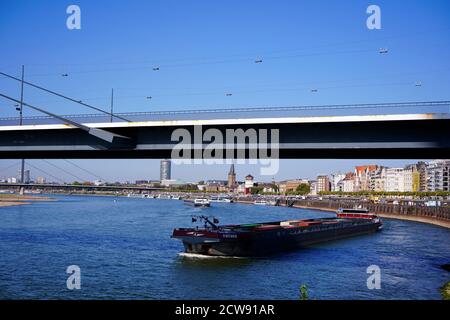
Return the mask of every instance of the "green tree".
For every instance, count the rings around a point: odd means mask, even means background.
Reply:
[[[271,186],[275,193],[279,193],[279,187],[276,183],[272,183]]]
[[[300,294],[299,299],[302,300],[308,300],[309,298],[308,292],[308,288],[307,285],[303,284],[300,287]]]
[[[296,189],[296,193],[301,195],[305,195],[310,193],[310,188],[309,184],[301,184],[299,185],[298,185]]]
[[[250,190],[251,194],[258,194],[262,193],[262,192],[264,188],[260,186],[255,186],[257,187],[251,187]]]

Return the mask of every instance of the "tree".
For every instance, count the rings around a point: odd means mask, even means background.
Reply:
[[[271,186],[275,193],[279,193],[279,187],[276,183],[272,183]]]
[[[309,184],[301,184],[299,185],[298,185],[296,189],[296,193],[301,195],[305,195],[310,193],[310,188]]]
[[[300,287],[300,294],[299,299],[302,300],[308,300],[309,298],[308,292],[308,288],[307,285],[303,284]]]
[[[251,187],[250,190],[251,194],[258,194],[262,193],[262,192],[264,188],[260,186],[254,186],[256,187]]]

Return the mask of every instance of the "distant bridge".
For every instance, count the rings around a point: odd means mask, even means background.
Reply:
[[[123,190],[134,191],[162,191],[166,188],[151,187],[137,186],[132,186],[102,185],[98,186],[94,185],[72,184],[52,184],[20,183],[0,183],[0,188],[18,188],[25,187],[28,189],[32,188],[41,189],[84,189],[91,190],[114,191],[119,191]]]
[[[73,115],[58,117],[33,117],[23,118],[23,125],[18,125],[18,118],[0,118],[0,158],[8,159],[23,158],[171,158],[172,149],[179,142],[170,140],[174,129],[186,129],[193,136],[197,127],[201,126],[203,132],[212,128],[217,129],[225,138],[227,129],[256,129],[279,130],[279,158],[356,158],[413,159],[450,158],[450,101],[427,102],[314,106],[253,108],[180,111],[121,114],[113,119],[106,115]],[[249,152],[258,148],[258,144],[247,141],[243,144],[227,144],[224,148]],[[210,142],[204,141],[193,148],[203,151]],[[203,154],[193,152],[192,157],[198,158]],[[269,138],[268,147],[274,146]]]

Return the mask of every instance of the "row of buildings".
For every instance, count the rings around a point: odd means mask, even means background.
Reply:
[[[419,192],[450,191],[449,181],[450,169],[450,160],[435,160],[428,162],[419,162],[415,164],[410,164],[403,167],[390,167],[375,165],[356,166],[353,172],[349,172],[344,174],[338,173],[331,174],[330,176],[318,176],[316,192],[325,191],[356,192],[361,191],[396,192]]]
[[[0,182],[3,183],[22,183],[22,179],[21,170],[19,170],[16,176],[9,177],[0,179]],[[37,181],[31,181],[30,170],[24,170],[23,181],[24,179],[23,183],[29,183],[33,182],[40,183],[38,180],[44,179],[45,180],[43,177],[40,177],[36,179]]]
[[[328,175],[320,175],[314,180],[300,179],[296,179],[267,183],[257,183],[250,174],[246,176],[244,181],[240,182],[236,181],[236,176],[234,165],[232,165],[228,174],[228,179],[221,181],[209,181],[198,185],[199,189],[205,191],[218,191],[222,192],[229,191],[247,194],[258,188],[258,192],[269,193],[277,193],[284,194],[298,191],[299,185],[307,185],[310,194],[314,195],[323,192],[359,192],[364,191],[387,192],[423,192],[450,191],[450,160],[434,160],[427,162],[420,162],[413,164],[409,164],[403,167],[391,167],[376,165],[370,165],[356,166],[353,171],[345,173],[335,173]]]
[[[420,162],[402,167],[391,167],[376,165],[368,165],[356,166],[353,171],[345,173],[336,173],[320,175],[314,180],[296,179],[267,183],[259,183],[255,181],[253,176],[248,174],[243,181],[236,181],[235,165],[231,166],[226,180],[215,180],[203,181],[197,184],[198,190],[210,192],[231,192],[247,194],[256,191],[266,193],[277,193],[284,194],[298,191],[299,185],[307,185],[310,194],[317,194],[321,192],[357,192],[364,191],[387,192],[419,192],[450,191],[449,179],[450,171],[450,160],[436,160],[427,162]],[[162,160],[161,165],[161,184],[166,185],[175,180],[170,180],[170,160]]]

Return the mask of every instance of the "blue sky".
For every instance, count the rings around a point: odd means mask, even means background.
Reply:
[[[256,106],[282,106],[318,104],[367,103],[405,101],[448,100],[450,79],[450,3],[445,1],[279,1],[13,1],[2,0],[0,4],[0,70],[19,76],[21,64],[26,65],[26,79],[107,109],[111,87],[115,89],[115,108],[117,112]],[[76,162],[108,179],[120,180],[158,177],[159,168],[157,160],[85,160]],[[350,170],[354,164],[380,162],[368,160],[339,161],[325,160],[283,161],[282,169],[276,179],[291,177],[312,177],[319,173]],[[90,110],[27,88],[24,100],[59,114],[90,113]],[[175,177],[187,180],[224,177],[225,166],[180,166],[173,169]],[[382,30],[368,30],[366,26],[366,8],[371,4],[379,5],[382,13]],[[66,25],[66,7],[75,3],[81,7],[81,30],[67,30]],[[0,76],[0,91],[18,98],[19,85]],[[9,101],[0,100],[1,116],[15,116],[14,108]],[[40,166],[50,173],[73,180],[70,176],[35,160],[35,165]],[[250,171],[257,176],[257,167],[241,166],[236,169],[244,175]],[[0,169],[14,164],[16,160],[1,160]],[[55,160],[55,164],[81,175],[73,168]],[[400,165],[412,161],[384,161],[385,164]],[[382,47],[390,48],[388,54],[380,55],[377,50]],[[14,173],[14,168],[0,173],[0,177]],[[422,81],[422,87],[414,87],[415,81]],[[254,60],[262,58],[264,63],[255,64]],[[310,88],[318,88],[318,93],[312,93]],[[151,71],[154,66],[160,67],[160,71]]]

